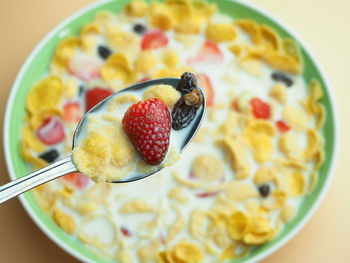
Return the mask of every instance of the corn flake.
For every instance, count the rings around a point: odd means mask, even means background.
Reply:
[[[250,168],[249,160],[248,159],[246,149],[243,143],[237,139],[235,139],[228,137],[223,138],[225,139],[221,139],[217,141],[217,144],[222,147],[223,147],[224,151],[226,151],[231,159],[231,165],[232,169],[236,172],[236,178],[239,179],[243,179],[248,177],[249,176]]]
[[[174,248],[174,254],[175,260],[176,262],[191,263],[197,263],[202,262],[204,258],[204,254],[202,250],[197,244],[188,242],[181,242],[177,244],[176,244]]]
[[[144,99],[155,98],[162,100],[169,108],[172,108],[177,101],[180,97],[180,93],[171,86],[169,85],[157,85],[151,87],[146,90],[143,97]]]
[[[265,25],[261,25],[260,28],[262,39],[263,43],[265,47],[266,48],[278,51],[281,49],[282,42],[280,38],[280,37],[276,31],[270,27]]]
[[[153,27],[157,27],[162,29],[166,31],[172,29],[174,26],[175,22],[170,8],[166,5],[159,3],[152,3],[150,6],[150,23]]]
[[[308,125],[309,119],[305,111],[299,107],[292,105],[288,105],[283,108],[282,114],[282,118],[293,128],[297,130],[304,130],[306,129]]]
[[[273,85],[270,90],[269,95],[272,97],[281,104],[283,105],[284,104],[287,102],[287,98],[286,89],[284,85],[280,83],[276,83],[278,84]]]
[[[261,31],[259,27],[256,23],[255,21],[247,19],[243,19],[239,20],[236,20],[235,23],[238,26],[245,32],[248,33],[253,44],[258,45],[262,43],[262,38]]]
[[[143,1],[137,0],[133,0],[127,4],[125,8],[125,12],[129,15],[135,17],[142,17],[147,13],[148,9],[148,8],[147,4]]]
[[[214,42],[219,43],[223,42],[232,41],[236,39],[237,35],[237,33],[232,23],[228,24],[217,24],[209,23],[207,26],[205,33],[207,38],[208,39]]]
[[[68,37],[60,42],[56,48],[53,59],[52,64],[59,68],[64,69],[66,69],[68,65],[69,60],[75,55],[76,51],[76,50],[80,45],[80,40],[76,37]]]
[[[56,109],[62,97],[63,93],[63,86],[62,82],[60,78],[56,76],[49,76],[42,80],[33,87],[29,92],[26,99],[26,105],[29,112],[34,113],[46,109]]]
[[[272,167],[260,167],[255,174],[253,180],[254,184],[259,185],[268,184],[266,183],[274,182],[276,185],[277,183],[277,178],[276,180],[277,175],[277,171],[276,168]]]
[[[206,181],[211,181],[219,179],[223,174],[223,165],[221,161],[214,156],[212,155],[206,154],[202,154],[204,155],[200,155],[194,159],[193,163],[192,170],[195,176],[200,179]]]
[[[228,230],[230,235],[233,239],[238,241],[242,240],[248,228],[249,222],[248,223],[248,218],[245,213],[241,212],[242,211],[238,211],[234,213],[228,218]]]
[[[145,201],[143,201],[139,199],[135,199],[130,201],[129,201],[124,204],[119,211],[121,213],[145,213],[154,212],[156,211],[154,207],[153,207]]]
[[[295,217],[296,213],[296,208],[292,206],[284,206],[281,210],[280,214],[280,218],[284,223],[288,223],[289,222]]]
[[[101,69],[101,75],[104,80],[108,82],[112,80],[117,79],[121,81],[125,84],[129,84],[135,81],[137,76],[136,72],[135,72],[130,68],[128,59],[122,54],[114,54],[110,56],[109,57]]]
[[[76,230],[76,224],[73,218],[69,215],[63,212],[58,208],[56,207],[53,212],[52,217],[56,224],[69,234],[74,234],[74,233]]]

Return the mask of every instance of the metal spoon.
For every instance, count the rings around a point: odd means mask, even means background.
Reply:
[[[45,167],[16,180],[10,182],[0,187],[0,204],[37,186],[72,172],[79,172],[72,160],[72,155],[70,155]],[[141,82],[117,92],[113,94],[96,105],[85,114],[77,126],[73,138],[73,149],[80,138],[80,135],[86,125],[88,115],[99,110],[111,101],[114,97],[124,93],[132,93],[137,91],[139,93],[151,86],[163,84],[172,86],[176,88],[181,80],[177,78],[161,78],[163,79],[158,79]],[[199,88],[200,92],[202,93],[203,99],[202,107],[198,111],[192,123],[184,129],[188,129],[183,139],[180,152],[184,150],[191,141],[199,128],[203,118],[206,104],[205,97],[203,91]],[[161,167],[160,169],[147,174],[140,174],[115,181],[112,183],[121,183],[130,182],[142,179],[155,173],[162,169]]]

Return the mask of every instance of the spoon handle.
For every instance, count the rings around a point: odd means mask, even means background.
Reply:
[[[0,187],[0,204],[6,201],[11,198],[21,194],[37,186],[72,172],[77,172],[77,168],[72,161],[72,155],[64,158],[43,168],[33,172],[27,175],[16,180],[10,182]]]

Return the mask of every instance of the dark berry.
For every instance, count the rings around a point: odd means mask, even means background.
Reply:
[[[101,58],[106,59],[110,56],[112,52],[108,47],[104,46],[98,46],[98,54],[99,54]]]
[[[270,191],[270,186],[266,184],[259,186],[258,190],[259,190],[261,196],[266,197],[269,195]]]
[[[285,74],[281,72],[275,71],[277,72],[272,73],[271,77],[272,77],[273,80],[282,82],[288,87],[292,86],[293,84],[293,80]]]
[[[82,83],[79,87],[79,94],[77,95],[82,96],[83,96],[85,92],[86,89],[84,85]]]
[[[176,89],[182,93],[182,94],[186,94],[192,92],[193,89],[197,87],[197,81],[195,75],[189,72],[186,72],[182,74],[180,82]]]
[[[133,28],[134,31],[139,34],[143,34],[146,30],[146,27],[144,25],[140,24],[135,24]]]
[[[51,149],[53,150],[50,150],[39,155],[40,158],[48,162],[49,163],[51,163],[56,160],[59,156],[59,154],[57,150],[55,149]]]

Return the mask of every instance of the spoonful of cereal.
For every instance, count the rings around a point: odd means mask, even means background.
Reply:
[[[203,92],[197,85],[195,76],[191,73],[186,72],[179,78],[168,78],[158,79],[141,82],[117,92],[106,98],[89,110],[80,121],[74,132],[72,154],[43,168],[0,187],[0,203],[42,184],[72,172],[82,172],[96,182],[124,183],[143,179],[176,162],[180,157],[181,153],[191,141],[198,129],[203,119],[206,104]]]

